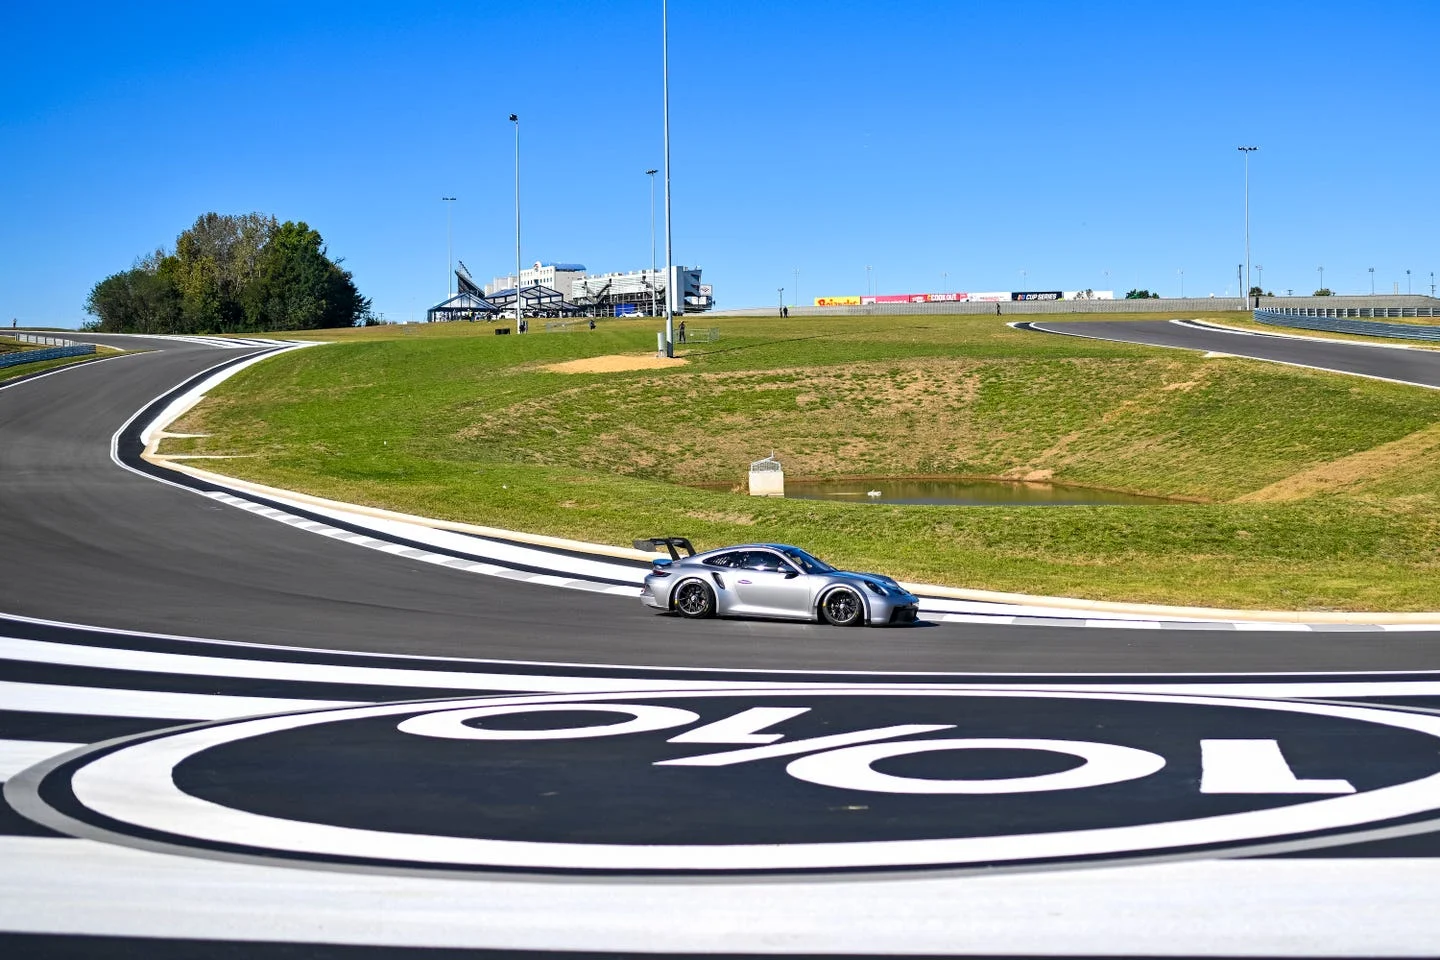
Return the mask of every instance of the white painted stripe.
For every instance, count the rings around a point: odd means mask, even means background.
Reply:
[[[38,763],[83,745],[79,744],[44,741],[0,740],[0,781],[6,780],[23,770]]]
[[[0,681],[0,704],[6,710],[75,715],[194,720],[221,719],[333,707],[361,705],[365,702],[288,699],[124,690]]]
[[[523,693],[605,692],[620,689],[641,691],[767,689],[793,687],[793,682],[660,679],[628,677],[583,677],[540,674],[526,675],[300,663],[177,654],[64,644],[0,636],[0,657],[38,663],[190,676]],[[1418,697],[1440,696],[1440,679],[1419,681],[1358,680],[1336,681],[1294,679],[1255,683],[1216,681],[1157,683],[1140,678],[1099,683],[1064,682],[889,684],[865,684],[869,689],[926,690],[980,689],[1001,691],[1076,692],[1090,691],[1268,698]],[[148,698],[193,698],[199,701],[234,701],[242,705],[229,713],[141,713],[120,715],[213,718],[339,705],[336,701],[296,700],[139,692],[76,687],[53,687],[58,690],[74,691],[81,704],[73,708],[46,711],[103,714],[113,711],[84,709],[102,695],[132,695]],[[6,688],[35,685],[0,683],[0,705],[12,709],[31,709],[12,706]],[[852,688],[855,683],[821,682],[806,686],[816,690],[839,687]]]
[[[508,950],[564,950],[626,953],[833,953],[1093,956],[1186,954],[1308,957],[1433,955],[1440,931],[1433,890],[1440,888],[1440,859],[1217,860],[973,877],[924,876],[878,880],[671,883],[529,881],[478,877],[464,880],[317,871],[170,856],[84,840],[0,837],[0,929],[27,933]],[[661,917],[684,917],[684,923],[656,922]]]

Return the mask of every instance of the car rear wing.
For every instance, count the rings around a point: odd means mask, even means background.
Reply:
[[[658,552],[663,549],[668,552],[673,561],[681,560],[678,550],[683,549],[688,557],[696,555],[696,550],[688,539],[683,537],[656,537],[658,538],[638,539],[633,540],[633,545],[635,549],[648,552]]]

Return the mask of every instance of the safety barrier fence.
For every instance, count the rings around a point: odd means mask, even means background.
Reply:
[[[1272,310],[1255,310],[1253,316],[1255,321],[1263,324],[1326,332],[1425,341],[1440,341],[1440,326],[1386,323],[1369,320],[1355,320],[1331,316],[1321,316]]]
[[[0,331],[0,338],[10,339],[24,343],[60,347],[81,345],[75,341],[53,336],[21,332],[13,331]]]
[[[72,344],[68,346],[53,347],[39,350],[29,350],[12,353],[0,354],[0,369],[24,364],[91,354],[97,352],[94,344]]]
[[[1409,318],[1440,317],[1440,308],[1433,306],[1424,305],[1420,306],[1321,306],[1266,308],[1264,312],[1290,316],[1332,318]]]

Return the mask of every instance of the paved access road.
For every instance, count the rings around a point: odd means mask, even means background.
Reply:
[[[1399,381],[1440,389],[1440,351],[1412,349],[1280,334],[1230,332],[1210,327],[1167,321],[1110,321],[1088,322],[1038,321],[1027,324],[1033,330],[1099,339],[1220,353]]]

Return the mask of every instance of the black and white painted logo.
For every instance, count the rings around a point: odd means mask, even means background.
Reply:
[[[74,834],[218,856],[261,857],[388,869],[680,874],[965,868],[1066,863],[1332,845],[1380,827],[1417,830],[1440,817],[1440,716],[1359,706],[1133,693],[951,689],[812,688],[496,698],[382,705],[227,722],[130,739],[36,768],[7,785],[6,799],[33,818]]]

